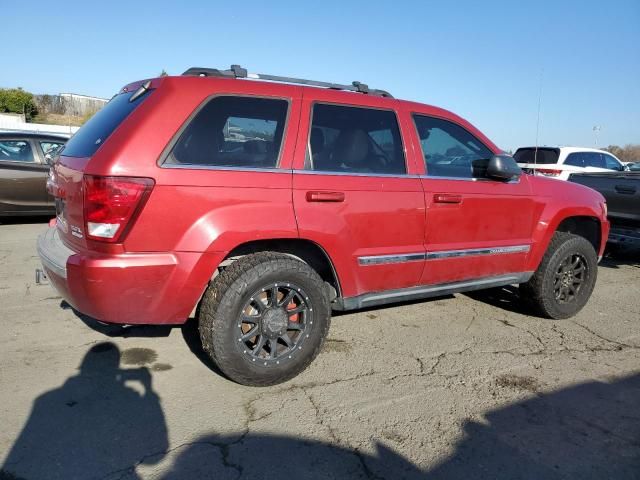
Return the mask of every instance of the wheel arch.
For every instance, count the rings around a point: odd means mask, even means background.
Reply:
[[[600,250],[601,244],[601,222],[597,217],[591,216],[580,215],[567,217],[560,221],[555,230],[555,231],[573,234],[581,236],[588,240],[593,246],[597,254]]]
[[[547,220],[541,219],[538,224],[537,230],[533,240],[534,247],[528,261],[528,270],[535,271],[538,267],[544,255],[550,244],[555,232],[562,232],[569,233],[581,236],[590,242],[599,256],[604,246],[602,243],[607,241],[602,238],[603,232],[603,226],[601,220],[596,213],[589,209],[582,209],[578,211],[559,212],[554,218]]]
[[[278,238],[276,239],[264,239],[245,242],[234,247],[225,257],[219,266],[223,268],[239,258],[255,253],[267,251],[276,252],[289,255],[307,264],[317,272],[324,281],[332,287],[332,299],[342,296],[342,292],[339,277],[334,263],[326,250],[316,243],[308,239],[294,238]]]

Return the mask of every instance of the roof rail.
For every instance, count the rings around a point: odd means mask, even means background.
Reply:
[[[343,90],[384,97],[393,98],[391,94],[385,90],[371,89],[365,84],[355,80],[351,85],[345,85],[327,82],[318,81],[264,74],[249,73],[246,69],[238,65],[231,65],[230,69],[226,70],[222,70],[210,68],[192,67],[185,71],[182,75],[191,76],[216,77],[233,78],[244,78],[269,81],[320,87],[337,90]]]

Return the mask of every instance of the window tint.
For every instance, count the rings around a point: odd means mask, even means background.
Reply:
[[[312,125],[308,148],[307,168],[319,171],[349,173],[365,173],[402,174],[407,173],[399,129],[395,113],[391,111],[378,110],[356,107],[316,104],[313,109]]]
[[[116,95],[84,125],[80,129],[67,143],[64,150],[64,155],[74,157],[88,157],[93,155],[109,136],[131,112],[153,93],[151,91],[130,102],[129,100],[135,92],[122,93]]]
[[[568,155],[566,160],[565,160],[564,164],[573,166],[582,167],[586,167],[607,168],[605,159],[603,155],[597,152],[576,152]],[[619,165],[616,161],[616,169],[619,169]]]
[[[201,165],[216,167],[266,168],[276,168],[282,140],[288,105],[287,100],[225,96],[211,99],[196,115],[181,135],[165,163],[170,164]]]
[[[587,166],[601,168],[606,168],[604,160],[600,153],[591,152],[586,153],[585,165]]]
[[[610,155],[605,154],[601,154],[604,160],[605,164],[605,168],[618,171],[622,171],[624,169],[620,162],[618,162],[615,158]]]
[[[432,176],[458,177],[465,178],[485,178],[488,162],[492,155],[491,151],[465,129],[449,121],[430,117],[415,115],[414,120],[421,144],[426,166],[427,175]]]
[[[576,153],[572,153],[568,155],[564,162],[565,165],[580,167],[586,167],[585,162],[586,160],[585,153],[581,152]]]
[[[35,160],[31,146],[29,142],[20,140],[4,140],[0,142],[0,161],[27,162],[35,162]]]
[[[520,148],[515,152],[514,157],[517,163],[540,164],[553,164],[557,163],[559,156],[559,150],[551,148]]]

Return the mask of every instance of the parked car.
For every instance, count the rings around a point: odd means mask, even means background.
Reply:
[[[157,78],[129,84],[72,137],[54,166],[49,188],[58,201],[57,224],[38,238],[38,253],[54,288],[77,310],[105,322],[124,324],[182,324],[195,310],[204,349],[229,378],[246,385],[274,385],[301,372],[319,352],[330,325],[331,310],[349,310],[491,287],[520,284],[523,297],[548,318],[570,318],[585,305],[596,283],[597,265],[609,231],[603,196],[589,188],[526,175],[480,131],[458,116],[440,108],[394,99],[389,93],[358,83],[343,85],[256,74],[234,65],[230,70],[191,68],[183,76]]]
[[[640,171],[640,162],[628,162],[626,166],[626,170],[628,170],[634,172]]]
[[[515,152],[514,157],[519,166],[527,173],[567,180],[572,173],[591,172],[624,171],[626,167],[618,158],[608,152],[596,149],[577,147],[522,147]]]
[[[580,174],[571,174],[569,180],[589,187],[601,193],[606,198],[608,209],[608,217],[611,227],[608,243],[615,245],[626,245],[636,247],[640,247],[640,169],[636,171]]]
[[[0,216],[31,215],[51,215],[55,214],[54,198],[47,193],[46,186],[50,166],[49,164],[64,145],[68,138],[63,136],[20,132],[0,132]]]

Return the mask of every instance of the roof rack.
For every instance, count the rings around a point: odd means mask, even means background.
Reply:
[[[343,90],[384,97],[394,98],[388,91],[377,89],[371,89],[365,84],[355,80],[351,85],[344,85],[334,83],[271,75],[250,73],[239,65],[231,65],[230,69],[226,70],[222,70],[210,68],[192,67],[185,71],[182,75],[193,76],[213,77],[236,78],[244,78],[269,81],[320,87],[337,90]]]

